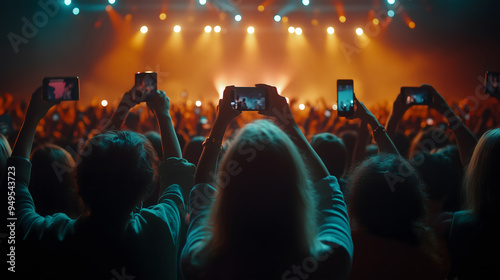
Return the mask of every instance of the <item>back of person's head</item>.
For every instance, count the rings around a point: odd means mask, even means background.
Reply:
[[[152,146],[145,136],[131,131],[112,131],[97,135],[87,141],[83,146],[80,152],[80,162],[77,168],[77,179],[80,195],[91,213],[119,215],[127,215],[133,210],[134,206],[144,198],[154,181],[158,163],[158,159]]]
[[[202,145],[205,139],[204,137],[200,136],[196,136],[190,139],[190,140],[185,147],[183,151],[183,158],[187,160],[189,162],[193,164],[197,165],[199,159],[203,150],[203,146]]]
[[[412,141],[408,154],[410,158],[415,156],[422,152],[429,152],[435,149],[443,148],[450,144],[449,138],[444,130],[438,127],[430,127],[423,130],[419,131]]]
[[[231,251],[235,258],[251,259],[257,257],[252,252],[260,255],[264,252],[266,258],[273,257],[279,259],[286,259],[293,253],[310,253],[310,249],[315,243],[314,192],[308,183],[306,169],[297,148],[286,134],[275,125],[268,121],[260,120],[247,125],[239,131],[226,152],[218,170],[218,181],[217,186],[219,190],[211,212],[210,220],[213,227],[213,236],[211,244],[215,251]]]
[[[347,165],[347,149],[341,139],[334,135],[330,133],[320,133],[313,136],[311,140],[311,145],[323,162],[327,168],[330,174],[338,178],[340,178],[344,176]]]
[[[351,166],[351,161],[353,157],[354,152],[354,148],[358,137],[358,133],[355,131],[351,130],[347,130],[342,132],[339,136],[344,144],[347,150],[347,166]]]
[[[465,174],[465,185],[467,201],[467,209],[471,210],[475,214],[482,218],[487,218],[493,216],[497,218],[500,213],[500,128],[496,128],[485,133],[480,139],[475,148],[471,159]]]
[[[32,168],[29,188],[36,206],[37,213],[43,216],[62,212],[73,218],[79,217],[83,209],[81,200],[77,193],[74,169],[75,163],[71,155],[65,150],[59,146],[47,143],[40,145],[32,152],[31,157]]]
[[[367,159],[354,169],[349,179],[349,211],[352,218],[359,227],[369,233],[386,238],[396,239],[411,244],[418,244],[418,238],[414,230],[415,223],[424,215],[424,197],[420,180],[414,168],[402,157],[390,154],[378,154]]]
[[[162,157],[163,154],[161,141],[161,137],[159,133],[155,131],[150,131],[144,134],[144,135],[150,142],[155,150],[158,157]]]
[[[10,157],[11,153],[11,148],[7,139],[3,134],[0,134],[0,178],[1,182],[0,184],[3,183],[3,178],[6,168],[6,162],[8,157]]]

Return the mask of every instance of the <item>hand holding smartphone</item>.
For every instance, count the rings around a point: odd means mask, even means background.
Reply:
[[[354,114],[354,99],[353,84],[353,80],[337,80],[337,102],[338,116],[347,117],[352,117]]]
[[[266,110],[268,105],[268,101],[267,92],[265,88],[259,87],[234,87],[231,98],[231,107],[236,110],[243,111],[257,111]]]
[[[79,76],[75,77],[47,77],[43,78],[42,96],[45,101],[68,101],[79,100]]]

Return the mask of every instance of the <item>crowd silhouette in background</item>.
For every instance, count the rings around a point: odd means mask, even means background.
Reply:
[[[134,93],[134,88],[126,92],[118,104],[103,106],[96,104],[84,108],[74,101],[55,102],[42,100],[41,89],[34,91],[29,104],[7,93],[0,96],[0,167],[5,171],[10,165],[16,168],[17,276],[41,279],[112,279],[122,275],[143,279],[488,279],[497,273],[500,222],[500,102],[493,96],[474,105],[465,101],[449,104],[432,86],[422,85],[434,98],[429,106],[409,106],[397,95],[393,103],[375,105],[369,109],[356,97],[353,119],[339,117],[324,99],[310,100],[301,111],[295,99],[288,101],[271,86],[259,84],[268,94],[267,108],[260,112],[242,112],[233,108],[229,97],[234,87],[227,86],[219,104],[207,103],[199,107],[187,101],[171,104],[165,92],[158,90],[147,102]],[[2,190],[6,192],[6,172],[2,173]]]

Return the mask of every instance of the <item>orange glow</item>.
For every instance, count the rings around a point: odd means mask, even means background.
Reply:
[[[112,6],[111,5],[107,5],[105,9],[108,13],[110,11],[113,10]]]
[[[339,17],[339,21],[342,23],[346,22],[346,17],[342,15],[342,16]]]
[[[378,25],[379,24],[379,20],[376,18],[375,17],[372,21],[372,22],[374,25]]]
[[[337,11],[337,12],[339,19],[340,22],[345,22],[346,20],[344,8],[343,4],[341,0],[334,0],[334,5]]]
[[[132,15],[130,14],[126,14],[125,19],[125,20],[130,21],[132,19]]]
[[[408,23],[409,28],[413,29],[414,27],[415,29],[415,23],[412,21]]]
[[[257,8],[259,12],[263,12],[265,10],[265,6],[261,4],[261,6],[260,4]]]
[[[120,30],[123,24],[123,21],[119,13],[114,10],[111,6],[112,5],[107,5],[106,8],[107,13],[109,17],[114,29],[116,30]],[[109,10],[108,8],[109,6]]]
[[[287,16],[283,16],[281,19],[281,20],[283,23],[287,23],[289,19],[288,18]]]
[[[160,21],[161,20],[165,20],[167,17],[166,13],[160,13],[159,16]]]
[[[311,22],[311,23],[313,26],[317,26],[319,23],[320,22],[316,19],[312,19]]]

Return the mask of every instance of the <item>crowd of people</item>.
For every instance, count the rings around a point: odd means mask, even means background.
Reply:
[[[484,279],[495,274],[500,243],[496,237],[500,226],[496,220],[500,214],[500,103],[492,96],[473,108],[466,102],[450,104],[430,85],[421,85],[433,98],[429,106],[408,106],[400,93],[392,104],[377,105],[369,109],[355,97],[353,118],[342,118],[322,99],[306,103],[305,110],[298,108],[296,99],[289,101],[269,85],[257,84],[268,94],[266,108],[258,112],[242,112],[231,105],[234,87],[228,86],[218,104],[209,103],[199,107],[186,101],[172,105],[166,93],[159,90],[146,100],[132,89],[124,93],[118,105],[105,107],[95,104],[83,109],[74,101],[43,101],[41,89],[35,90],[28,105],[4,93],[0,99],[0,144],[2,191],[7,192],[7,168],[15,167],[16,239],[17,276],[47,279],[442,279]]]

